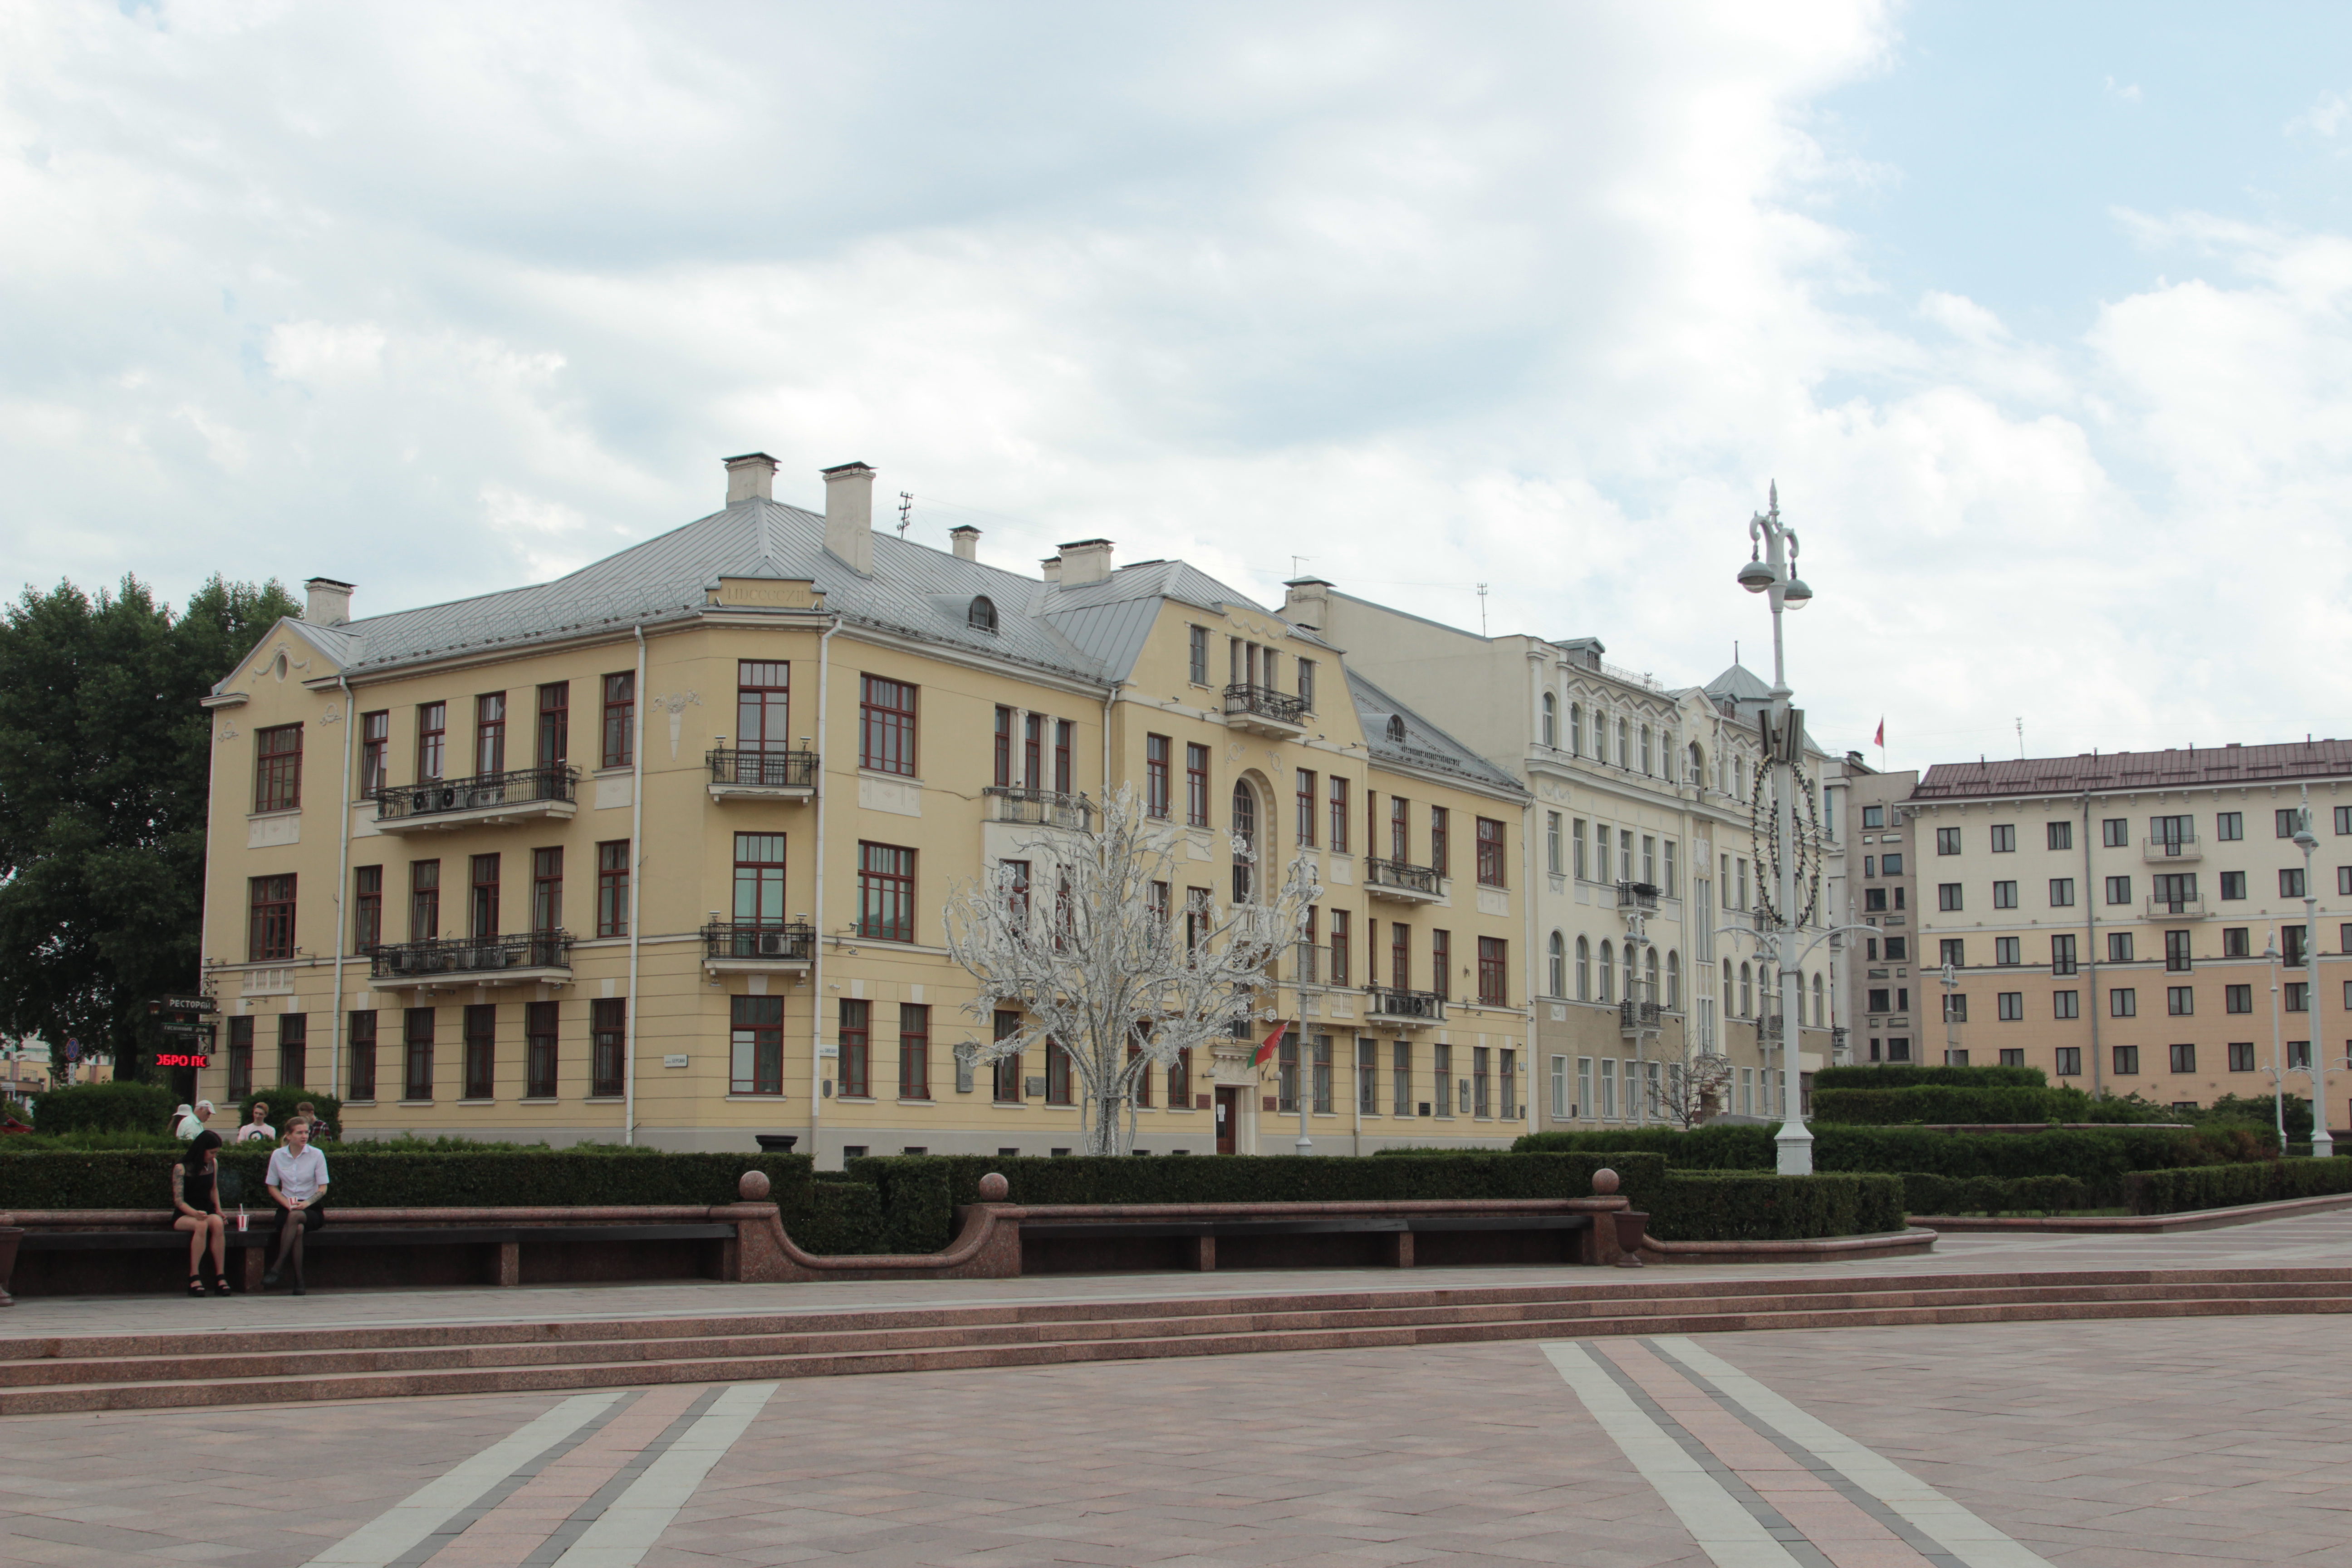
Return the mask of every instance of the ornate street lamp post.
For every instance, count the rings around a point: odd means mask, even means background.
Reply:
[[[2307,1005],[2309,1011],[2309,1066],[2313,1082],[2313,1106],[2315,1121],[2312,1152],[2317,1159],[2333,1157],[2333,1142],[2329,1131],[2325,1063],[2327,1042],[2322,1024],[2323,992],[2318,974],[2320,947],[2314,857],[2318,842],[2313,825],[2308,788],[2305,784],[2294,841],[2303,853],[2305,863],[2303,890],[2307,917],[2303,953],[2307,977]]]

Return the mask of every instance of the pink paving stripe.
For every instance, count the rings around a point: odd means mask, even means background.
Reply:
[[[430,1560],[430,1568],[517,1568],[645,1447],[656,1440],[706,1390],[691,1384],[654,1387],[568,1453],[555,1460],[473,1524]]]
[[[1588,1348],[1615,1363],[1652,1399],[1839,1568],[1932,1568],[1927,1557],[1727,1410],[1636,1340],[1595,1341]]]

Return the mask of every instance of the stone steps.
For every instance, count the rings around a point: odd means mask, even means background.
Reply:
[[[100,1336],[0,1342],[0,1415],[744,1381],[1136,1359],[1620,1335],[1955,1323],[2352,1311],[2352,1270],[2319,1268],[1702,1280],[1644,1277],[1591,1285],[996,1305],[699,1319],[469,1324]]]

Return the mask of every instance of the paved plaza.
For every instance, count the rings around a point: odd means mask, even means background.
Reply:
[[[0,1423],[0,1560],[12,1563],[425,1564],[441,1568],[742,1564],[1298,1563],[1370,1568],[1413,1563],[2025,1567],[2229,1563],[2352,1563],[2352,1381],[2338,1317],[2229,1317],[1812,1331],[1324,1352],[541,1394],[22,1417]],[[2052,1267],[2220,1266],[2352,1260],[2352,1215],[2326,1215],[2240,1229],[2147,1238],[1951,1237],[1932,1262],[1940,1268]],[[358,1294],[223,1304],[242,1315],[308,1307],[313,1322],[669,1310],[716,1290],[737,1310],[767,1288]],[[817,1308],[920,1300],[1220,1290],[1341,1282],[1324,1273],[814,1287]],[[27,1302],[5,1316],[6,1334],[182,1326],[196,1302]],[[1353,1289],[1398,1276],[1347,1274]]]

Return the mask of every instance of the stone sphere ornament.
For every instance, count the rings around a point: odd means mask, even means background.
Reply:
[[[1595,1195],[1603,1196],[1613,1195],[1619,1191],[1621,1184],[1620,1176],[1612,1169],[1603,1167],[1594,1173],[1591,1181],[1592,1190]]]
[[[980,1200],[985,1202],[1003,1202],[1009,1194],[1009,1184],[1006,1178],[1000,1173],[989,1173],[980,1179],[977,1189]]]
[[[762,1171],[753,1170],[745,1173],[739,1180],[739,1193],[743,1201],[757,1202],[768,1198],[772,1189],[771,1178]]]

